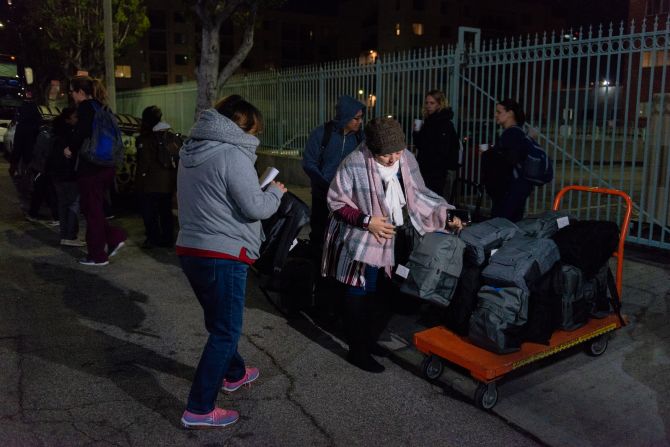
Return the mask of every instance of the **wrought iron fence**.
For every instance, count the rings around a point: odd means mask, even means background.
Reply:
[[[529,213],[548,209],[552,198],[561,187],[571,184],[611,187],[628,192],[635,202],[635,218],[628,237],[632,241],[670,249],[670,96],[667,92],[670,40],[670,18],[661,24],[656,17],[654,21],[548,33],[479,43],[479,29],[460,28],[458,45],[378,55],[299,68],[252,73],[231,78],[221,91],[221,96],[237,92],[256,105],[264,113],[266,129],[261,139],[264,150],[299,156],[311,130],[332,117],[337,96],[348,93],[368,106],[367,116],[393,116],[401,122],[411,144],[411,127],[414,118],[420,117],[425,92],[436,88],[445,91],[455,113],[455,122],[464,143],[464,162],[459,176],[475,182],[481,180],[477,144],[495,140],[498,130],[493,120],[496,101],[509,97],[517,99],[524,107],[531,130],[555,161],[556,178],[552,184],[536,189],[529,202]],[[178,130],[187,131],[191,124],[195,105],[195,85],[191,83],[120,94],[117,103],[123,112],[139,114],[144,106],[157,103]],[[621,219],[624,205],[617,199],[574,193],[564,201],[566,207],[578,218]],[[465,189],[465,202],[473,206],[477,191]]]

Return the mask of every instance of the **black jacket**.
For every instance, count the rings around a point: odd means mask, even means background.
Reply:
[[[446,170],[457,170],[459,166],[459,138],[452,121],[453,115],[453,111],[449,108],[430,114],[425,120],[423,125],[419,131],[413,133],[413,140],[418,149],[417,161],[422,173],[425,178],[424,172],[446,172]]]
[[[75,158],[66,158],[64,154],[64,149],[70,145],[74,127],[68,124],[63,120],[57,118],[53,124],[53,145],[47,160],[47,170],[52,176],[55,181],[75,181]]]

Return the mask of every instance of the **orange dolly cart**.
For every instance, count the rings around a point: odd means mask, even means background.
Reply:
[[[591,319],[583,326],[571,332],[558,330],[552,335],[549,345],[530,343],[523,343],[519,351],[508,354],[497,354],[474,345],[465,337],[459,336],[443,326],[434,327],[414,334],[414,343],[417,349],[426,356],[422,365],[423,372],[428,379],[435,380],[445,373],[444,361],[468,370],[473,380],[449,368],[449,377],[441,379],[455,389],[468,396],[472,396],[478,407],[488,410],[494,407],[498,400],[496,382],[506,374],[531,363],[582,343],[587,343],[587,355],[598,356],[606,351],[610,333],[623,326],[623,322],[614,311],[603,319]],[[613,255],[616,259],[616,288],[620,298],[622,294],[622,284],[624,241],[628,231],[632,210],[632,201],[626,193],[618,190],[595,187],[573,186],[566,186],[555,196],[552,210],[558,210],[563,196],[570,191],[576,191],[621,197],[626,202],[626,210],[620,230],[620,238],[617,250]]]

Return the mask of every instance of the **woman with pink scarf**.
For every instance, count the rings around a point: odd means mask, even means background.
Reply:
[[[331,213],[326,236],[322,261],[322,275],[333,277],[346,286],[344,309],[345,330],[349,347],[347,361],[366,371],[380,373],[385,369],[370,354],[384,355],[384,350],[376,342],[372,329],[371,317],[379,276],[390,277],[394,263],[395,228],[408,220],[420,235],[447,228],[458,232],[462,226],[460,219],[447,222],[447,210],[453,208],[440,196],[426,187],[415,158],[406,148],[405,136],[398,121],[388,118],[374,118],[365,128],[365,141],[341,163],[331,184],[327,198]]]

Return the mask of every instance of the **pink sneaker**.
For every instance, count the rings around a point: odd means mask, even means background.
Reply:
[[[252,367],[247,367],[245,374],[240,380],[234,382],[230,382],[224,379],[223,384],[223,390],[227,392],[233,392],[243,386],[251,383],[256,380],[259,376],[259,369]]]
[[[214,410],[207,414],[202,415],[193,413],[185,410],[180,421],[184,427],[190,429],[198,429],[221,428],[232,424],[238,421],[239,417],[239,412],[232,410],[227,410],[217,407]]]

